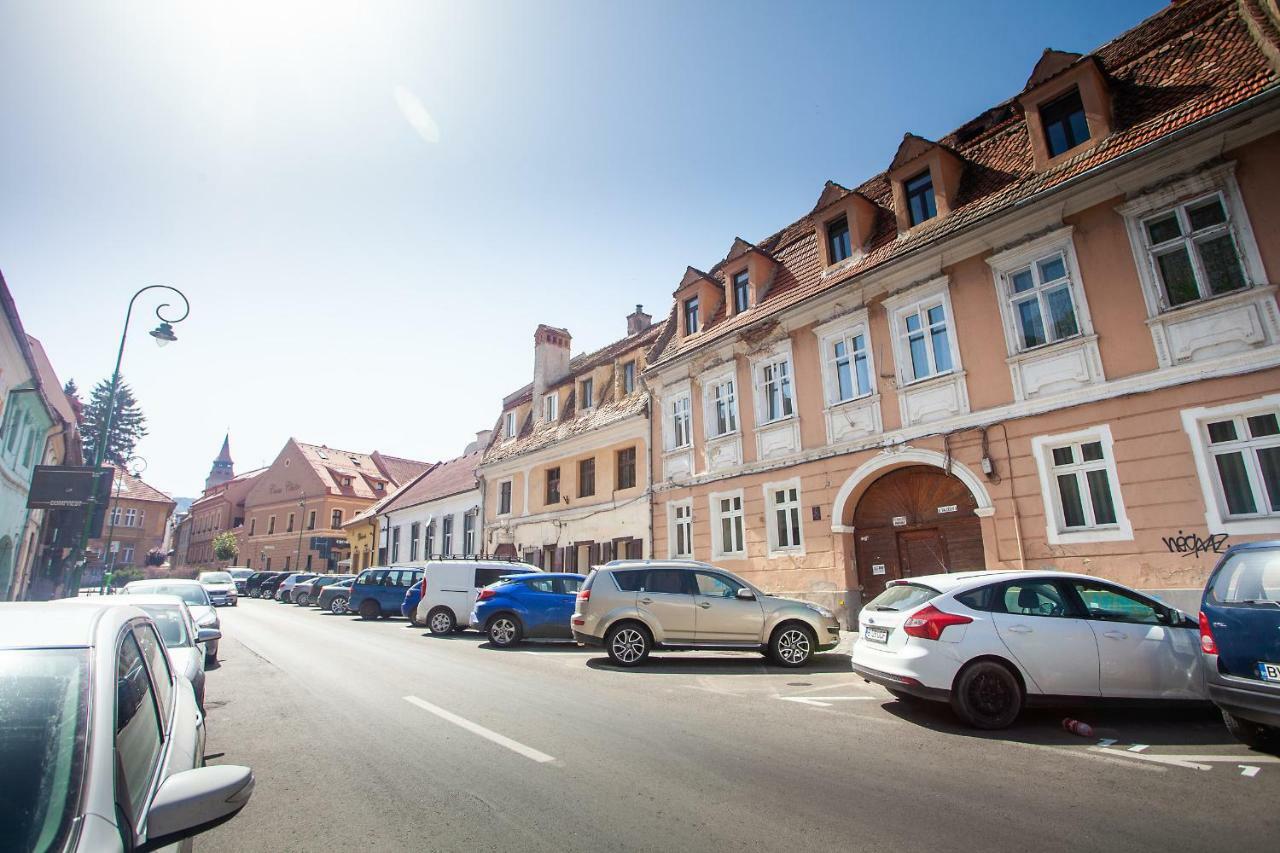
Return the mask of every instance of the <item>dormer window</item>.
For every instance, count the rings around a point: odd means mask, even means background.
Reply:
[[[826,235],[829,263],[833,264],[844,260],[851,256],[852,252],[850,230],[847,216],[842,215],[828,223],[826,227]]]
[[[635,361],[628,361],[623,366],[623,377],[622,382],[624,395],[629,395],[635,390],[636,372],[636,365]]]
[[[732,276],[733,291],[734,313],[739,314],[747,310],[750,306],[750,290],[749,273],[746,269]]]
[[[558,396],[555,392],[544,395],[543,401],[543,415],[545,422],[550,423],[556,421],[558,413]]]
[[[685,332],[689,335],[696,333],[699,329],[699,301],[696,296],[684,300],[684,307]]]
[[[517,415],[515,411],[505,412],[504,435],[507,439],[512,439],[516,438],[516,429],[517,431],[516,421]]]
[[[907,201],[910,224],[914,226],[933,218],[937,215],[936,203],[931,172],[927,170],[905,181],[904,186]]]
[[[1040,117],[1050,158],[1055,157],[1078,146],[1089,139],[1089,131],[1084,109],[1078,88],[1072,88],[1069,92],[1046,104],[1040,108]]]
[[[580,386],[580,395],[581,403],[580,408],[583,410],[589,410],[594,406],[593,378],[589,377],[581,381]]]

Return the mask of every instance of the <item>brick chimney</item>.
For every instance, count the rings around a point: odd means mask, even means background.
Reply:
[[[571,335],[567,330],[540,324],[535,331],[535,340],[533,394],[535,412],[539,411],[541,396],[551,387],[568,374],[570,358]]]
[[[652,325],[652,316],[643,312],[643,306],[637,303],[635,312],[627,316],[627,336],[630,337],[646,330]]]
[[[475,434],[475,440],[467,445],[462,453],[465,456],[477,451],[483,451],[489,444],[493,431],[489,429],[477,431]]]

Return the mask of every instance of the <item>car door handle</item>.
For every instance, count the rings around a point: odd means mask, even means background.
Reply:
[[[1104,633],[1105,637],[1116,640],[1127,639],[1127,634],[1114,630],[1112,631],[1108,631]]]
[[[698,606],[703,609],[707,609],[711,607],[711,604],[707,602],[698,602]]]
[[[647,597],[645,598],[640,599],[639,603],[644,604],[648,604],[652,603],[652,599]]]
[[[1012,633],[1025,634],[1032,633],[1034,629],[1023,625],[1009,626],[1008,631]]]

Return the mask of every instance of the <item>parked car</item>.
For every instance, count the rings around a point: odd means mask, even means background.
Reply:
[[[198,573],[197,580],[205,589],[215,606],[229,605],[234,607],[237,603],[238,594],[234,579],[228,571],[207,571]]]
[[[281,583],[287,578],[290,573],[286,572],[274,572],[270,576],[263,579],[258,588],[258,597],[262,599],[270,600],[275,598]]]
[[[367,620],[399,615],[399,610],[406,590],[421,581],[424,572],[421,568],[407,567],[375,567],[362,571],[353,584],[349,593],[348,609]]]
[[[308,606],[316,603],[320,592],[324,587],[354,577],[350,575],[320,575],[312,579],[296,584],[293,593],[293,602],[300,606]]]
[[[235,567],[229,567],[227,570],[234,580],[237,592],[241,596],[247,594],[247,579],[255,573],[251,569]]]
[[[272,578],[276,577],[279,573],[268,571],[255,571],[246,581],[246,593],[249,597],[256,598],[260,597],[260,588],[263,583]]]
[[[692,649],[755,650],[772,657],[780,666],[797,667],[807,664],[815,652],[833,649],[840,642],[840,625],[831,611],[819,605],[771,596],[733,574],[706,562],[617,560],[593,571],[582,585],[571,620],[573,639],[584,645],[603,646],[615,665],[630,667],[643,663],[653,649],[687,650]]]
[[[995,729],[1010,726],[1025,705],[1111,700],[1205,701],[1196,622],[1174,608],[1119,584],[1086,575],[1051,572],[984,571],[934,575],[891,581],[885,591],[863,607],[859,615],[859,637],[852,654],[853,671],[899,696],[909,695],[949,703],[958,717],[976,728]]]
[[[318,576],[314,573],[294,572],[287,575],[279,585],[276,592],[276,599],[284,603],[291,603],[293,600],[293,592],[299,582],[309,581]]]
[[[426,627],[434,634],[444,634],[467,628],[471,611],[480,590],[506,576],[541,571],[535,567],[519,562],[463,560],[444,560],[427,564],[423,575],[418,580],[421,586],[413,623]]]
[[[350,578],[322,588],[318,598],[318,606],[323,610],[327,610],[336,615],[347,614],[350,591],[356,579]]]
[[[1220,560],[1209,579],[1203,596],[1199,618],[1200,639],[1208,695],[1220,710],[1227,727],[1237,739],[1252,747],[1280,747],[1280,540],[1232,546]]]
[[[8,784],[0,805],[5,849],[77,851],[178,849],[182,841],[234,817],[247,802],[255,785],[251,769],[237,765],[204,766],[205,723],[187,679],[170,664],[151,618],[141,610],[106,599],[98,602],[0,603],[0,696],[22,699],[0,702],[0,767],[21,769],[23,784]]]
[[[157,579],[130,582],[120,591],[124,594],[157,594],[178,596],[186,603],[195,621],[198,628],[212,628],[220,631],[220,621],[213,604],[202,584],[193,580]],[[220,637],[205,644],[205,664],[216,661]]]
[[[577,594],[586,578],[581,574],[558,573],[534,573],[508,576],[481,589],[469,617],[469,625],[474,629],[486,633],[493,644],[500,647],[510,647],[527,638],[556,639],[572,639],[570,620],[574,612]]]

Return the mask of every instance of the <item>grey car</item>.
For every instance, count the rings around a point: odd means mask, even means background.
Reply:
[[[653,649],[755,650],[771,657],[781,666],[798,667],[807,664],[814,653],[833,649],[840,643],[840,624],[832,612],[820,605],[767,595],[741,578],[711,564],[688,561],[617,560],[592,571],[579,592],[571,624],[574,640],[585,645],[603,646],[615,664],[628,667],[640,665]]]
[[[209,643],[218,640],[221,635],[220,630],[215,628],[198,628],[186,604],[180,598],[170,595],[153,595],[137,594],[121,600],[138,607],[151,616],[155,623],[170,659],[176,669],[184,673],[193,686],[199,708],[204,711],[205,685],[204,647]]]
[[[342,615],[349,612],[349,604],[350,592],[354,582],[354,578],[333,583],[321,589],[318,600],[318,606],[323,610],[327,610],[336,615]]]
[[[186,604],[198,628],[212,628],[220,631],[220,620],[208,593],[198,581],[178,579],[139,580],[128,584],[120,591],[124,594],[158,594],[179,596]],[[220,640],[215,639],[205,644],[205,660],[206,664],[216,661]]]

